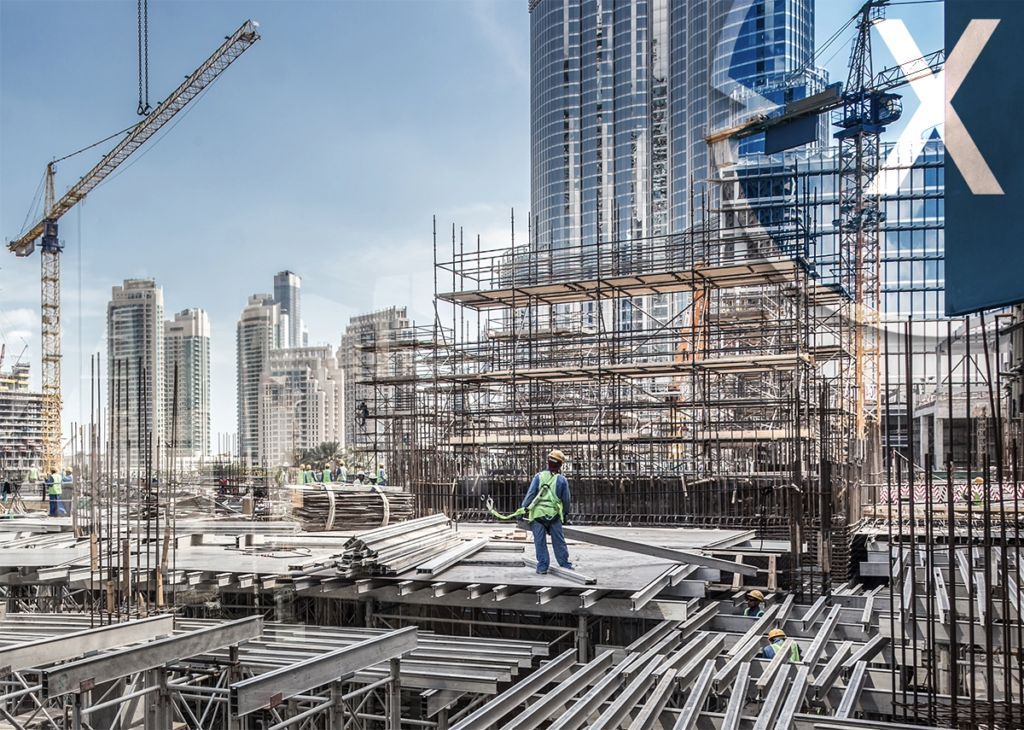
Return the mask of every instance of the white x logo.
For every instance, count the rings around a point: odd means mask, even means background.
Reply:
[[[924,75],[910,82],[910,86],[920,101],[920,105],[907,123],[896,144],[887,157],[875,181],[879,195],[893,195],[897,192],[910,168],[906,163],[907,158],[913,163],[921,152],[927,140],[923,139],[923,133],[942,122],[944,102],[944,70],[936,74]],[[923,55],[901,19],[887,19],[877,23],[875,27],[896,61],[907,75],[920,70],[911,63]],[[885,175],[882,171],[888,169],[900,169],[900,175]],[[904,158],[903,167],[899,165],[900,158]]]
[[[916,160],[927,140],[922,138],[925,131],[945,120],[943,135],[946,148],[973,193],[1002,195],[1003,191],[951,104],[951,100],[984,47],[999,21],[974,19],[954,48],[948,55],[944,71],[931,75],[925,75],[910,82],[910,86],[920,101],[920,105],[908,122],[881,169],[901,169],[900,176],[880,174],[874,182],[880,195],[892,195],[896,193],[909,169],[907,165],[899,166],[899,158],[907,154],[910,160]],[[897,62],[908,76],[920,68],[912,63],[923,55],[900,19],[888,19],[875,24],[881,37]]]

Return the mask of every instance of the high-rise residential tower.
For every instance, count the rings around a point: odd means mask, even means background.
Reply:
[[[156,470],[157,445],[163,434],[163,369],[164,347],[163,292],[152,279],[130,279],[112,289],[112,296],[107,309],[108,389],[111,437],[124,447],[120,450],[122,466],[138,474],[149,465]]]
[[[260,427],[259,401],[260,379],[270,351],[279,348],[282,340],[281,323],[281,307],[270,294],[257,294],[249,297],[247,306],[243,310],[237,326],[237,401],[239,458],[247,465],[258,465],[263,463],[259,440]]]
[[[286,270],[278,273],[274,277],[274,300],[280,304],[282,335],[280,347],[304,347],[303,332],[303,326],[301,318],[301,278],[292,272]]]
[[[264,366],[260,384],[260,453],[266,465],[273,466],[288,464],[294,466],[293,455],[297,450],[314,448],[324,442],[344,443],[344,377],[331,346],[282,349],[271,351]]]
[[[823,86],[823,75],[803,68],[813,52],[813,0],[531,0],[531,50],[532,244],[538,251],[555,250],[600,242],[635,240],[687,230],[700,215],[702,195],[717,195],[703,182],[710,177],[708,150],[702,136],[757,106],[766,97],[778,102],[799,99]],[[744,144],[738,152],[757,151],[757,139]]]
[[[175,314],[173,320],[164,321],[164,439],[167,444],[176,444],[176,456],[195,459],[210,456],[210,321],[206,312],[200,309],[189,309]],[[175,400],[175,370],[177,370],[177,400]]]

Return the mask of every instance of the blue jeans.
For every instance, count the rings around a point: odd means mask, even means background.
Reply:
[[[561,519],[556,519],[547,527],[538,520],[534,520],[530,525],[533,533],[538,571],[545,572],[549,569],[550,561],[546,536],[550,533],[553,550],[556,560],[561,567],[572,570],[572,565],[569,559],[569,554],[563,533]]]
[[[51,494],[49,496],[49,516],[54,517],[59,515],[57,514],[66,514],[66,511],[61,502],[61,495]]]

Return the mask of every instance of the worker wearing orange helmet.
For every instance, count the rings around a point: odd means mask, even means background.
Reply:
[[[745,609],[742,616],[758,618],[764,615],[763,603],[764,601],[764,596],[762,592],[758,590],[751,590],[747,595],[747,608]]]
[[[572,569],[568,550],[562,530],[562,523],[567,521],[570,509],[570,494],[567,480],[560,472],[565,460],[564,454],[557,449],[550,452],[547,458],[547,469],[535,475],[521,507],[528,515],[534,538],[538,574],[546,574],[550,566],[550,559],[547,543],[547,535],[551,536],[552,549],[559,565],[566,569]]]

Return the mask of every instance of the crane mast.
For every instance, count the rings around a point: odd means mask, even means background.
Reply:
[[[8,243],[8,249],[21,258],[34,253],[36,239],[40,241],[41,257],[42,400],[43,466],[44,473],[60,468],[62,447],[61,443],[60,258],[63,244],[58,237],[58,220],[93,190],[122,163],[216,79],[229,65],[258,40],[257,23],[247,20],[234,34],[226,38],[224,43],[169,96],[136,126],[58,201],[54,193],[54,162],[47,165],[43,218],[19,238]]]
[[[870,430],[878,425],[880,395],[879,390],[880,350],[878,344],[880,297],[880,268],[879,231],[883,218],[876,181],[880,168],[880,137],[886,126],[899,118],[902,108],[899,96],[875,88],[872,65],[871,28],[880,19],[889,0],[868,0],[858,13],[857,34],[851,54],[848,78],[841,108],[834,111],[832,123],[842,129],[834,135],[839,141],[838,218],[835,223],[838,232],[840,253],[845,259],[843,287],[852,295],[854,307],[856,426],[859,440],[867,438]]]

